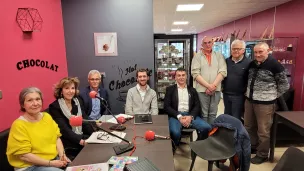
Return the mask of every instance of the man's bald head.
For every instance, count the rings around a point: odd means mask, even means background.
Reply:
[[[213,41],[211,37],[209,36],[205,36],[202,40],[202,44],[201,44],[204,50],[209,51],[211,51],[213,46]]]
[[[204,41],[212,41],[212,37],[208,36],[204,36],[202,40],[202,44]]]

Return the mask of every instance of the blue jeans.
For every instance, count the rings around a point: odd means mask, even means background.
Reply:
[[[65,171],[59,168],[53,167],[38,166],[34,166],[36,165],[32,166],[26,169],[25,171]],[[54,160],[58,160],[59,159],[58,155]]]
[[[244,108],[245,96],[243,95],[233,95],[225,94],[224,92],[223,96],[224,104],[225,108],[224,113],[233,116],[238,119],[241,120],[241,118],[244,114]]]
[[[28,168],[24,171],[63,171],[63,170],[58,168],[52,167],[38,166],[32,166]]]
[[[207,138],[209,130],[211,129],[211,126],[200,117],[198,115],[191,123],[190,127],[196,129],[198,136],[199,139]],[[181,131],[183,127],[179,120],[175,119],[177,118],[169,117],[169,127],[170,135],[172,139],[176,146],[180,144],[179,143],[181,138]],[[185,112],[184,112],[180,114],[184,115],[182,116],[186,116],[189,114]]]

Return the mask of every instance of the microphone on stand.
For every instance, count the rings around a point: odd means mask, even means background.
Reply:
[[[96,91],[91,91],[89,94],[90,97],[92,98],[96,98],[100,100],[100,102],[113,117],[114,117],[118,124],[112,126],[108,129],[113,130],[122,131],[126,129],[126,127],[122,125],[122,124],[126,122],[126,119],[124,117],[120,117],[116,118],[116,116],[112,113],[108,107],[108,105],[105,105],[103,102],[107,103],[105,99],[101,97],[99,97]]]
[[[70,125],[73,126],[75,125],[80,126],[83,124],[81,123],[92,123],[90,122],[98,123],[102,123],[102,121],[98,120],[87,120],[82,118],[84,117],[80,116],[72,116],[69,121],[70,121]]]
[[[114,146],[113,148],[117,156],[118,155],[124,153],[133,149],[134,147],[134,145],[129,141],[119,136],[100,127],[97,128],[109,134],[110,135],[120,139],[128,143],[129,144],[125,144]],[[70,117],[69,121],[71,126],[81,126],[83,122],[87,122],[87,120],[83,120],[82,116],[74,116]],[[92,122],[91,120],[90,122]]]
[[[145,139],[149,141],[151,141],[155,139],[155,138],[166,139],[170,139],[170,137],[160,136],[162,135],[156,135],[154,131],[149,130],[145,132]]]

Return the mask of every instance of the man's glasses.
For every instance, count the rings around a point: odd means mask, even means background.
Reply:
[[[88,80],[93,81],[99,81],[102,80],[98,78],[94,79],[93,78]]]
[[[240,51],[244,49],[245,48],[232,48],[232,51]]]
[[[203,44],[207,45],[208,44],[212,44],[214,42],[210,41],[208,42],[203,42]]]

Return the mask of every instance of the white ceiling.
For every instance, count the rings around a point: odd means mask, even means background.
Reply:
[[[230,22],[256,13],[270,8],[292,0],[153,0],[154,29],[154,33],[175,34],[191,34],[198,33]],[[176,12],[176,8],[178,4],[200,4],[202,3],[204,4],[203,8],[199,11],[193,12]],[[190,23],[186,25],[177,26],[173,25],[173,21],[189,21]],[[181,32],[170,32],[174,28],[180,28],[184,30]]]

